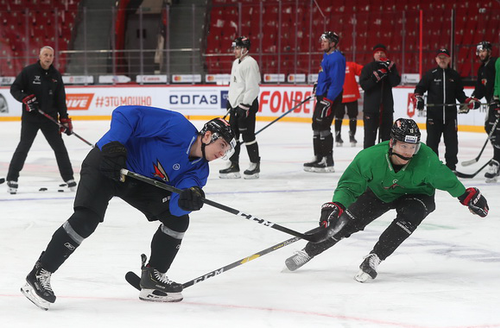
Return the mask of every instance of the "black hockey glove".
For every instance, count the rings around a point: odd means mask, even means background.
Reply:
[[[424,109],[424,97],[420,94],[414,94],[414,96],[416,100],[416,109],[420,111],[423,111]]]
[[[235,114],[237,118],[244,118],[248,117],[249,110],[251,106],[250,105],[240,104],[235,109]]]
[[[199,210],[203,207],[205,195],[202,189],[196,185],[192,187],[188,188],[182,190],[179,196],[178,204],[180,208],[186,211],[194,211]]]
[[[374,71],[373,72],[372,77],[373,81],[377,83],[379,82],[387,76],[388,72],[388,70],[384,68],[380,68]]]
[[[123,168],[126,168],[127,150],[119,141],[114,141],[104,145],[101,149],[102,155],[100,166],[100,170],[102,174],[111,179],[117,181],[121,181],[121,174],[120,170]]]
[[[30,112],[35,111],[38,109],[38,104],[36,96],[33,94],[31,94],[22,99],[22,102],[25,106],[26,111]]]
[[[65,134],[70,135],[74,132],[73,131],[72,119],[68,117],[69,118],[60,118],[60,122],[63,127],[60,128],[60,133],[67,133]]]
[[[478,189],[474,187],[471,187],[466,189],[465,193],[458,198],[462,204],[468,207],[471,213],[478,215],[481,217],[485,217],[488,215],[489,209],[487,202],[485,198]]]
[[[342,214],[345,208],[342,204],[335,202],[328,202],[324,204],[323,204],[321,208],[321,214],[319,222],[320,227],[327,228],[332,224],[334,224],[337,220]]]

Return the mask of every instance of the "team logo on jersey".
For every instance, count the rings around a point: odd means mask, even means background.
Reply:
[[[33,82],[33,84],[41,84],[41,76],[35,75]]]
[[[481,82],[485,87],[488,81],[486,78],[482,78],[484,79],[481,79]]]
[[[154,168],[154,172],[153,176],[156,178],[159,178],[164,181],[167,182],[169,181],[169,178],[166,172],[159,161],[158,160],[156,164],[153,164]]]
[[[385,190],[394,189],[397,187],[405,188],[403,187],[397,183],[398,181],[399,180],[395,179],[391,182],[393,182],[391,186],[385,187],[385,186],[383,187]]]

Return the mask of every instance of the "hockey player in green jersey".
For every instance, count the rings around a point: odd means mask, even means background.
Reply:
[[[474,214],[485,217],[489,210],[487,201],[477,188],[465,188],[450,169],[440,161],[435,153],[428,146],[420,143],[421,134],[414,120],[401,118],[392,125],[390,140],[363,150],[357,155],[341,177],[334,193],[332,201],[322,205],[321,210],[320,225],[328,230],[328,237],[325,241],[318,243],[309,242],[305,248],[285,261],[286,266],[290,271],[294,271],[342,239],[365,228],[369,224],[391,209],[396,209],[396,217],[379,238],[373,249],[364,259],[354,279],[361,282],[373,279],[377,276],[377,266],[397,249],[416,229],[419,225],[435,208],[435,189],[447,191],[451,196],[455,197]]]

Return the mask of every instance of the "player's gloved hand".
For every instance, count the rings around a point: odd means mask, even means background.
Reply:
[[[313,88],[312,95],[315,95],[316,93],[317,85],[317,81],[313,83]]]
[[[465,103],[468,104],[468,108],[472,110],[475,110],[480,108],[481,104],[479,100],[480,99],[478,99],[474,97],[468,97],[470,98],[466,98]]]
[[[424,99],[423,95],[419,94],[414,94],[414,96],[416,100],[416,106],[417,110],[422,111],[424,110]]]
[[[113,141],[102,146],[101,150],[102,156],[100,164],[100,170],[102,174],[111,179],[117,181],[121,181],[121,174],[120,170],[123,168],[126,168],[127,150],[124,145],[117,141]]]
[[[485,198],[481,193],[478,188],[472,187],[467,188],[464,194],[458,197],[459,201],[464,205],[468,207],[471,213],[478,215],[481,217],[485,217],[488,215],[489,209],[487,202]]]
[[[384,68],[380,68],[374,71],[373,72],[372,77],[373,81],[377,83],[379,82],[387,76],[388,72],[388,70]]]
[[[335,202],[328,202],[324,204],[323,204],[321,208],[321,214],[319,222],[320,227],[327,228],[332,224],[334,224],[336,221],[342,214],[344,210],[344,206],[342,204]]]
[[[323,98],[317,103],[318,110],[320,111],[320,117],[323,118],[328,117],[331,113],[331,108],[333,104],[333,101],[325,97],[321,97]]]
[[[69,118],[60,118],[60,123],[64,126],[60,128],[60,133],[66,133],[67,135],[71,135],[73,132],[73,127],[71,118],[67,117]]]
[[[235,109],[235,111],[236,117],[240,118],[244,118],[248,117],[249,110],[251,106],[249,105],[243,104],[239,104]]]
[[[492,110],[493,108],[496,118],[500,117],[500,100],[498,96],[494,96],[489,105]]]
[[[468,104],[467,103],[463,103],[465,104],[460,105],[458,111],[459,114],[466,114],[468,113],[470,109]]]
[[[188,188],[182,190],[179,196],[178,204],[180,208],[186,211],[194,211],[199,210],[203,207],[205,195],[202,189],[196,185],[192,187]]]
[[[38,104],[36,96],[33,94],[31,94],[22,99],[23,104],[25,104],[25,107],[26,111],[30,112],[35,111],[38,109]]]
[[[384,69],[388,71],[390,73],[395,65],[395,63],[390,60],[386,58],[380,58],[379,67],[380,69]]]

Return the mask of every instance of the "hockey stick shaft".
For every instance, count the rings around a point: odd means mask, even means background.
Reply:
[[[490,133],[489,133],[485,142],[481,150],[477,156],[474,159],[461,162],[462,166],[468,166],[473,164],[477,162],[481,156],[486,146],[491,139],[491,137],[495,131],[498,124],[499,118],[497,118],[492,127]]]
[[[470,174],[463,173],[458,171],[455,171],[457,177],[464,178],[473,178],[480,172],[488,165],[490,164],[491,160],[490,160],[487,162],[482,166],[475,172]]]
[[[232,269],[256,259],[270,253],[280,249],[296,242],[301,239],[298,237],[293,237],[282,242],[269,247],[265,249],[243,258],[224,266],[209,272],[182,284],[183,288],[186,288],[207,280],[208,279],[219,275]],[[126,280],[133,286],[140,291],[140,278],[136,274],[132,272],[128,272],[126,276]],[[318,231],[322,228],[314,228],[306,233],[313,233]]]
[[[259,134],[261,132],[266,129],[273,124],[301,106],[312,98],[313,97],[312,95],[307,97],[306,98],[295,106],[290,109],[281,115],[256,132],[255,135]]]
[[[430,107],[443,107],[441,106],[450,107],[457,106],[468,105],[468,103],[464,103],[448,104],[434,104],[430,103],[432,104],[426,104],[423,106]],[[487,103],[480,103],[480,105],[490,105]]]
[[[66,127],[57,121],[51,116],[40,109],[37,109],[38,112],[53,122],[61,128],[66,129]],[[71,135],[73,135],[81,140],[87,144],[92,147],[94,147],[94,145],[77,134],[78,133],[72,132]]]
[[[258,223],[262,225],[309,241],[318,242],[326,238],[320,234],[304,234],[272,222],[255,217],[253,215],[245,213],[230,207],[216,202],[206,198],[202,200],[206,204],[217,208],[235,215],[240,216],[250,221]],[[180,194],[182,190],[159,181],[130,171],[126,169],[121,169],[122,176],[127,176],[168,191]]]

